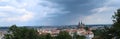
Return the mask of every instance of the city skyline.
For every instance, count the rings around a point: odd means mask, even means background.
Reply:
[[[78,22],[82,21],[83,23],[88,24],[110,24],[114,23],[112,21],[112,15],[114,15],[114,13],[118,8],[119,10],[120,4],[119,6],[120,0],[0,0],[0,26],[10,26],[14,24],[18,25],[19,26],[27,26],[32,25],[30,26],[39,25],[74,25],[78,24]]]

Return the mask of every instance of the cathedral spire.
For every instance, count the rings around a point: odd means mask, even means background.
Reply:
[[[84,23],[83,25],[82,21],[78,23],[78,28],[84,28]]]

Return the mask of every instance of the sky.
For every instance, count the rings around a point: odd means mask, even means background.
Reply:
[[[118,4],[120,4],[120,0],[0,0],[0,26],[10,26],[14,24],[18,25],[19,26],[34,26],[47,25],[45,26],[50,25],[74,25],[79,24],[77,23],[81,21],[85,24],[110,24],[114,23],[112,21],[112,15],[114,15],[114,13],[118,8],[119,10],[120,5]]]

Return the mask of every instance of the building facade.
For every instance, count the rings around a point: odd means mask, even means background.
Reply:
[[[69,33],[73,38],[74,34],[75,33],[80,36],[85,36],[86,38],[87,39],[92,39],[94,37],[94,33],[93,33],[91,28],[88,28],[86,31],[85,27],[85,23],[84,25],[81,21],[81,24],[79,21],[77,28],[75,29],[64,29],[60,30],[54,29],[38,29],[36,30],[40,33],[38,34],[45,34],[50,33],[52,37],[53,36],[57,36],[58,35],[60,31],[65,31]]]

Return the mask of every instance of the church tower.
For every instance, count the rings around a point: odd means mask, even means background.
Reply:
[[[86,26],[81,22],[79,22],[77,27],[78,29],[83,28]]]

